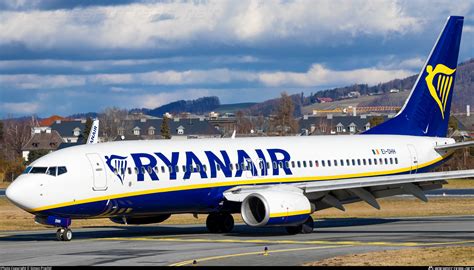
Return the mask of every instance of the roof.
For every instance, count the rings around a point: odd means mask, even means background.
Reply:
[[[51,125],[51,129],[57,131],[61,137],[73,137],[74,133],[73,132],[75,128],[78,128],[82,131],[80,132],[84,131],[85,127],[85,123],[83,123],[79,120],[76,120],[72,121],[60,121],[59,123],[55,122]]]
[[[50,133],[46,132],[37,133],[33,134],[33,135],[28,142],[24,145],[22,149],[23,151],[42,150],[53,150],[57,149],[60,144],[62,143],[62,139],[60,135],[56,131],[52,130]]]
[[[68,121],[70,119],[66,118],[56,115],[54,115],[47,118],[43,119],[39,122],[39,125],[44,127],[45,126],[50,126],[58,120],[64,121]]]
[[[168,124],[171,135],[178,135],[177,131],[180,126],[182,126],[184,130],[184,135],[220,135],[220,132],[210,123],[206,120],[194,119],[180,119],[176,121],[173,119],[169,119]],[[163,119],[148,119],[144,122],[137,120],[129,120],[124,124],[129,127],[126,132],[130,133],[134,129],[138,127],[142,131],[142,135],[145,135],[149,128],[153,127],[156,131],[155,133],[159,138],[161,135],[161,126]],[[125,134],[127,138],[128,134]]]

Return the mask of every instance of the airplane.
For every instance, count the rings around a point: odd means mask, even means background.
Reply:
[[[108,218],[116,223],[133,225],[159,223],[173,215],[182,213],[207,214],[206,227],[210,233],[230,233],[234,226],[233,214],[240,213],[244,222],[251,227],[281,226],[290,234],[313,232],[314,221],[310,214],[332,207],[345,211],[344,204],[363,201],[375,208],[380,209],[377,199],[402,194],[410,194],[426,202],[425,191],[441,188],[446,180],[474,177],[474,170],[430,172],[451,157],[455,149],[473,146],[473,142],[456,143],[453,138],[446,138],[463,22],[463,16],[450,16],[420,73],[405,104],[395,117],[358,135],[231,138],[190,140],[184,141],[156,140],[108,142],[71,147],[53,152],[33,162],[6,190],[6,197],[17,206],[35,215],[35,222],[57,228],[56,235],[58,241],[72,240],[71,222],[75,219],[89,219]]]

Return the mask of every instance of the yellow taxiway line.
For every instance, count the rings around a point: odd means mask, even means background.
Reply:
[[[266,254],[280,253],[287,252],[294,252],[308,250],[323,249],[327,249],[339,247],[341,246],[335,246],[313,247],[300,248],[282,249],[270,251],[261,251],[253,252],[239,253],[224,255],[216,256],[201,258],[193,260],[188,260],[180,262],[175,263],[168,266],[179,266],[192,265],[195,261],[196,263],[197,264],[207,261],[224,259],[236,257],[247,256],[258,255],[263,256]]]

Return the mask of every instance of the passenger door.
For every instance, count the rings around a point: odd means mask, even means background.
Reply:
[[[104,164],[102,160],[98,154],[94,153],[89,153],[91,154],[86,154],[87,157],[91,166],[93,173],[93,190],[98,191],[108,190],[107,189],[107,175]]]
[[[414,145],[409,144],[408,146],[409,154],[410,152],[411,168],[411,172],[412,174],[417,172],[418,164],[417,154],[416,149],[414,146]]]

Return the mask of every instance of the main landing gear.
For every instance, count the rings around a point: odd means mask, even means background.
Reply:
[[[287,230],[288,234],[299,234],[297,233],[305,234],[312,233],[313,231],[314,225],[314,221],[312,217],[310,215],[303,224],[296,226],[292,226],[286,227],[286,232]]]
[[[229,213],[210,213],[207,218],[206,223],[207,228],[210,233],[228,233],[232,231],[234,227],[234,220],[231,214]]]
[[[59,228],[56,233],[56,239],[59,241],[71,241],[72,239],[72,231],[68,228]]]

